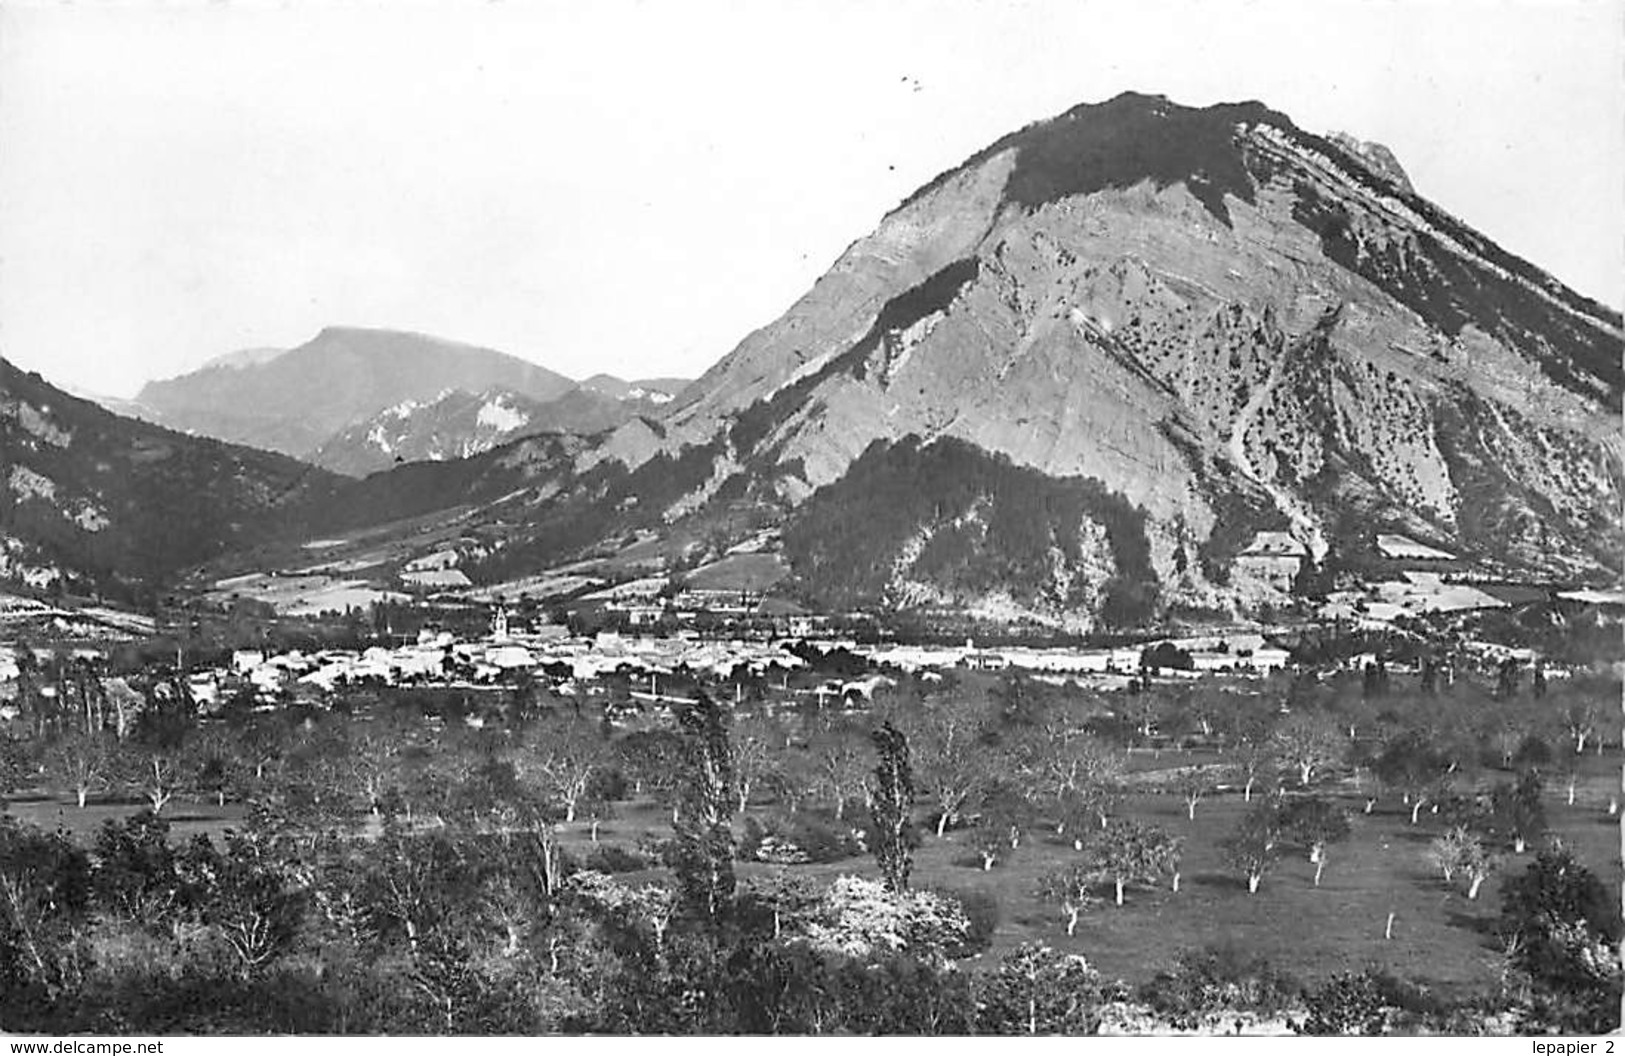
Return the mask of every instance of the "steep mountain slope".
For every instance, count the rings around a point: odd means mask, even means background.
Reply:
[[[563,433],[587,436],[610,430],[630,420],[633,406],[619,399],[588,390],[584,385],[546,402],[507,389],[490,389],[476,394],[456,388],[427,401],[407,400],[341,431],[321,445],[309,458],[315,464],[346,475],[363,476],[406,462],[467,458],[527,434]]]
[[[153,585],[189,565],[298,527],[307,510],[332,507],[339,479],[290,458],[173,431],[117,415],[61,391],[0,358],[0,562],[0,581],[46,589],[59,585],[95,589],[130,599],[142,598]]]
[[[501,387],[543,402],[558,397],[576,387],[568,378],[499,352],[417,334],[385,330],[329,327],[305,344],[278,355],[259,350],[233,355],[191,374],[146,385],[136,399],[164,425],[306,458],[339,430],[408,400],[429,401],[447,389],[462,388],[471,392]]]
[[[707,460],[700,484],[667,512],[679,516],[720,494],[749,497],[794,512],[819,488],[841,483],[866,450],[949,438],[1052,478],[1085,478],[1145,514],[1150,575],[1167,603],[1228,604],[1247,592],[1229,580],[1230,560],[1260,528],[1291,531],[1323,562],[1367,550],[1379,528],[1434,541],[1482,562],[1562,578],[1618,571],[1621,467],[1621,318],[1497,247],[1410,190],[1391,154],[1369,144],[1341,147],[1255,102],[1191,110],[1155,96],[1128,95],[1071,111],[1008,136],[923,187],[855,245],[780,319],[755,333],[684,392],[653,437],[642,422],[626,427],[594,456],[634,466],[658,454]],[[931,536],[968,511],[934,505],[914,535]],[[1031,593],[1016,601],[1063,614],[1074,603]],[[1062,575],[1097,575],[1062,552]],[[942,596],[967,603],[977,594],[962,583]],[[903,552],[892,588],[911,580]]]

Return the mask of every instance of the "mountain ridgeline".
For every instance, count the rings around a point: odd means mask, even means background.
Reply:
[[[160,424],[308,459],[340,431],[406,402],[432,400],[436,395],[456,389],[476,393],[499,388],[542,403],[574,390],[575,382],[544,368],[496,351],[399,331],[329,326],[304,345],[278,354],[264,350],[222,359],[196,372],[146,385],[136,399]]]
[[[0,445],[4,478],[0,491],[0,581],[42,589],[93,590],[131,601],[150,600],[152,588],[202,561],[283,535],[302,533],[310,511],[337,507],[341,479],[287,456],[184,434],[111,413],[93,403],[70,396],[0,358]]]
[[[921,188],[857,243],[783,317],[754,333],[689,388],[663,420],[663,437],[608,444],[626,462],[710,445],[715,479],[743,476],[726,490],[782,509],[789,524],[824,507],[819,488],[855,498],[847,480],[874,445],[953,440],[1054,480],[1087,478],[1145,515],[1147,589],[1161,604],[1230,607],[1259,597],[1227,572],[1258,530],[1290,531],[1317,560],[1368,553],[1379,530],[1429,540],[1485,568],[1554,579],[1611,578],[1620,569],[1621,316],[1570,290],[1417,195],[1390,153],[1376,145],[1317,137],[1257,102],[1196,109],[1133,94],[1073,110],[1005,137]],[[870,583],[869,597],[976,604],[1001,600],[989,582],[913,575],[915,541],[932,527],[928,517],[897,537],[890,584]],[[1065,619],[1114,574],[1060,547],[1059,573],[1096,584],[1034,599],[1040,614]],[[1000,532],[976,544],[997,552]]]
[[[1610,582],[1621,572],[1622,318],[1507,252],[1416,193],[1393,155],[1376,143],[1310,134],[1259,102],[1193,108],[1130,93],[1014,131],[923,186],[851,245],[806,294],[675,396],[592,435],[535,436],[458,461],[379,473],[332,500],[313,494],[305,524],[361,523],[451,506],[500,529],[488,554],[463,566],[477,580],[497,582],[559,565],[633,531],[776,524],[799,593],[817,605],[960,609],[1077,628],[1150,622],[1176,608],[1232,610],[1276,599],[1278,589],[1234,574],[1236,557],[1261,530],[1291,533],[1322,569],[1371,552],[1377,532],[1396,532],[1458,554],[1479,570],[1557,582]],[[230,384],[198,389],[198,414],[233,407]],[[223,376],[274,368],[293,352],[260,365],[215,368]],[[268,430],[284,411],[265,403]]]

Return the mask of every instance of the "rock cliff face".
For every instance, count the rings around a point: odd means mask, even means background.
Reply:
[[[1360,140],[1346,133],[1336,132],[1327,137],[1329,141],[1360,162],[1374,174],[1388,181],[1408,193],[1415,193],[1415,189],[1397,158],[1389,148],[1382,144]]]
[[[749,495],[796,513],[816,490],[839,483],[869,447],[950,439],[1047,477],[1088,479],[1144,514],[1150,571],[1165,599],[1205,605],[1226,598],[1229,561],[1257,529],[1289,530],[1321,561],[1369,550],[1375,531],[1393,528],[1489,563],[1561,578],[1618,571],[1621,464],[1621,318],[1497,247],[1414,192],[1385,149],[1312,135],[1257,102],[1190,110],[1158,97],[1131,95],[1071,111],[1008,136],[925,186],[858,242],[782,318],[754,333],[681,395],[653,439],[642,422],[601,450],[629,465],[703,450],[712,492]],[[1071,603],[1035,596],[1018,601],[1056,610]],[[925,535],[967,513],[948,508]],[[1083,561],[1074,574],[1100,577]]]

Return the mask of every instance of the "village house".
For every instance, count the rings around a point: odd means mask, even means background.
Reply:
[[[1264,583],[1282,592],[1289,592],[1308,555],[1306,547],[1288,533],[1279,531],[1262,531],[1256,533],[1251,543],[1237,555],[1234,565],[1236,571],[1246,578]]]

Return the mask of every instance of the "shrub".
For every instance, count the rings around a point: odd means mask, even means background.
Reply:
[[[1226,945],[1184,952],[1174,970],[1160,972],[1141,988],[1139,997],[1177,1029],[1196,1029],[1229,1012],[1252,1012],[1262,1015],[1273,1015],[1292,1004],[1300,988],[1290,976],[1274,968],[1266,958]]]
[[[586,798],[602,802],[620,802],[631,798],[631,782],[621,769],[612,766],[597,768],[593,773],[589,781]]]
[[[1001,918],[1001,911],[998,899],[993,892],[978,888],[957,888],[945,886],[939,886],[928,889],[939,895],[958,902],[963,911],[968,925],[964,943],[959,948],[949,951],[949,956],[956,958],[966,957],[983,951],[989,948]]]
[[[1317,989],[1305,994],[1307,1017],[1302,1023],[1293,1023],[1293,1029],[1298,1033],[1318,1036],[1381,1035],[1387,1031],[1388,1011],[1377,979],[1369,973],[1343,973],[1333,976]]]
[[[651,864],[649,860],[637,852],[612,844],[605,843],[600,845],[587,856],[583,864],[584,869],[611,874],[636,871],[648,868]]]
[[[784,865],[838,862],[863,853],[863,843],[850,830],[835,827],[808,816],[787,817],[773,816],[763,820],[747,816],[738,845],[738,857]]]
[[[1520,744],[1513,757],[1513,765],[1520,770],[1542,765],[1550,762],[1552,755],[1551,747],[1539,734],[1529,734]]]

